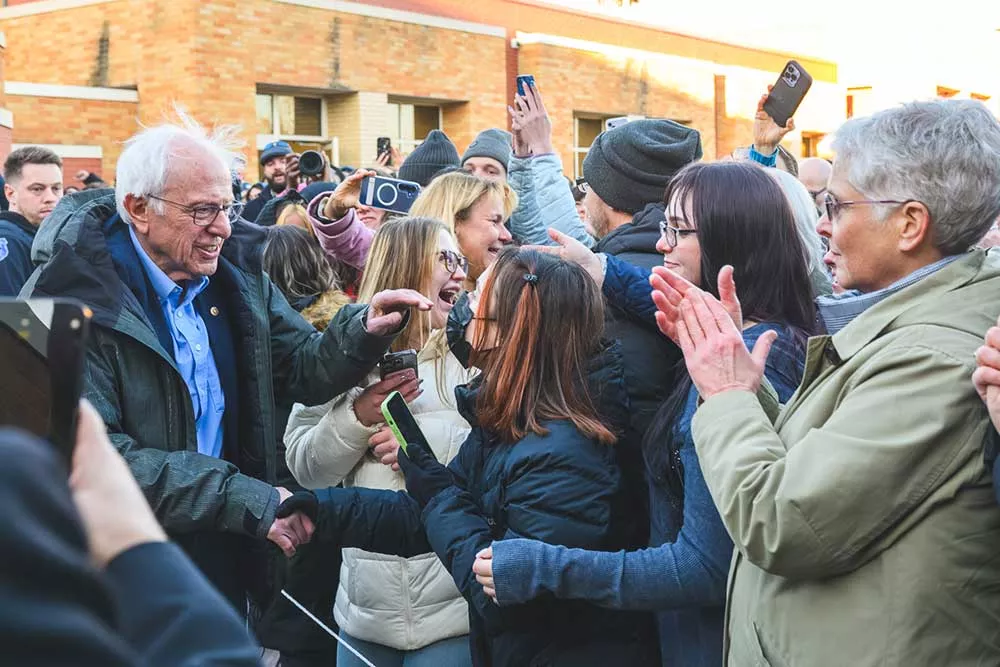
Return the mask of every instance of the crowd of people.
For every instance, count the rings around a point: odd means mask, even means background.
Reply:
[[[3,614],[11,652],[39,665],[89,655],[87,664],[272,664],[303,666],[746,665],[979,665],[1000,663],[1000,470],[1000,254],[1000,123],[979,101],[923,100],[847,121],[835,135],[836,160],[795,159],[779,145],[788,132],[757,105],[751,146],[706,162],[697,130],[668,120],[637,119],[598,135],[575,182],[564,175],[541,92],[531,85],[509,107],[511,131],[486,128],[463,153],[438,129],[405,157],[393,149],[368,168],[334,167],[305,178],[290,144],[276,140],[260,152],[261,184],[243,183],[235,128],[206,129],[187,117],[136,133],[119,156],[113,187],[83,173],[80,192],[64,192],[61,160],[43,147],[19,148],[3,164],[8,210],[0,215],[0,297],[74,297],[94,312],[85,365],[80,431],[70,479],[22,433],[0,427],[0,447],[8,452],[9,551],[38,564],[36,577],[5,571],[0,594],[31,612]],[[376,174],[418,183],[421,193],[405,215],[360,204],[363,181]],[[427,441],[401,447],[380,408],[395,391],[406,401]],[[413,350],[417,362],[398,372],[379,371],[386,355]],[[336,641],[304,614],[298,604],[338,633]]]

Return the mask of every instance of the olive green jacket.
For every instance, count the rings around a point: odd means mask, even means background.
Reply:
[[[772,425],[754,394],[730,391],[707,400],[694,417],[693,433],[706,481],[736,547],[730,575],[726,635],[727,664],[735,666],[963,666],[1000,664],[1000,516],[984,455],[984,441],[992,426],[971,382],[975,351],[1000,310],[1000,258],[975,251],[870,308],[837,334],[810,340],[803,383]]]

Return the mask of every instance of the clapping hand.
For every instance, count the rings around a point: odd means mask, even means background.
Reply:
[[[986,334],[984,345],[977,350],[976,357],[978,367],[973,375],[974,384],[980,396],[986,405],[995,428],[1000,432],[1000,320],[998,320],[997,326],[991,327]]]

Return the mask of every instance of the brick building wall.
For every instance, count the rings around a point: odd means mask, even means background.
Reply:
[[[328,139],[336,138],[342,164],[364,164],[374,159],[376,138],[384,134],[388,100],[439,105],[443,128],[461,150],[485,127],[508,127],[506,108],[517,72],[535,74],[553,119],[555,145],[571,174],[575,147],[574,117],[638,114],[682,120],[701,131],[706,157],[713,158],[749,141],[751,120],[757,97],[788,57],[513,0],[373,0],[364,4],[326,0],[47,0],[48,11],[31,13],[31,3],[0,9],[0,25],[8,40],[7,80],[138,90],[137,104],[63,98],[15,101],[14,141],[101,146],[103,172],[111,173],[123,140],[142,123],[160,122],[179,103],[201,122],[242,125],[249,163],[246,178],[255,178],[258,136],[255,97],[258,92],[324,96]],[[830,132],[843,117],[842,102],[814,114],[803,129]],[[817,80],[817,88],[836,90],[836,68],[833,64],[799,58]],[[788,146],[797,153],[797,137],[789,137]]]

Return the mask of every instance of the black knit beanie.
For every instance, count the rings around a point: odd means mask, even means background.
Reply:
[[[444,132],[435,129],[430,131],[426,138],[404,161],[399,170],[398,175],[400,179],[417,182],[425,188],[437,173],[449,166],[460,167],[460,161],[457,149]]]
[[[585,180],[592,190],[606,203],[614,209],[633,214],[643,209],[647,204],[662,201],[667,183],[680,169],[703,157],[699,131],[672,121],[657,119],[645,119],[631,122],[600,134],[594,141],[585,158],[583,168]]]

